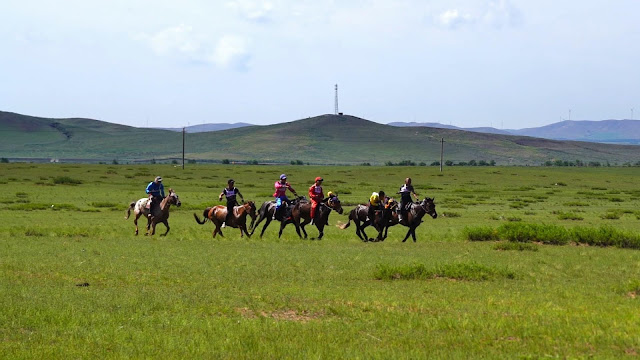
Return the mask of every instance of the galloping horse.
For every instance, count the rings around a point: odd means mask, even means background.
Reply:
[[[324,234],[323,229],[328,223],[328,217],[332,209],[342,215],[343,211],[340,201],[336,195],[327,199],[326,203],[320,204],[316,209],[316,217],[314,223],[319,232],[318,240],[321,240]],[[311,222],[310,212],[311,206],[311,202],[299,202],[293,207],[292,214],[293,222],[296,228],[296,231],[301,239],[300,227],[301,228],[305,239],[307,238],[307,233],[304,227]],[[282,229],[286,226],[287,222],[281,223],[281,229],[280,233],[282,233]],[[301,219],[304,221],[301,223]]]
[[[138,219],[141,215],[147,218],[147,225],[146,227],[147,231],[145,235],[149,235],[149,231],[151,227],[151,235],[155,234],[156,223],[163,223],[166,228],[166,232],[160,236],[166,236],[170,229],[168,222],[170,205],[175,205],[180,207],[181,203],[177,194],[170,187],[169,191],[169,195],[163,199],[159,207],[154,207],[154,212],[150,218],[149,215],[149,210],[146,206],[149,199],[147,198],[142,198],[135,202],[131,202],[126,214],[125,219],[129,218],[131,210],[134,209],[135,216],[134,221],[135,227],[136,225],[135,235],[138,235]]]
[[[248,201],[242,205],[233,207],[233,213],[229,222],[226,222],[226,226],[240,229],[241,238],[245,234],[249,237],[252,235],[247,232],[246,219],[248,214],[252,219],[252,227],[256,217],[256,207],[254,201]],[[227,214],[227,208],[223,205],[219,205],[212,207],[207,207],[203,212],[203,218],[202,222],[194,212],[195,219],[200,225],[205,224],[208,219],[216,226],[213,232],[214,239],[218,232],[221,236],[224,236],[221,230],[221,225],[225,222]]]
[[[271,200],[269,201],[265,201],[258,212],[258,219],[256,223],[251,225],[251,236],[255,231],[255,230],[262,221],[266,219],[266,223],[264,225],[260,234],[261,239],[271,220],[273,222],[273,215],[276,210],[276,205],[275,201]],[[282,223],[286,224],[292,222],[292,219],[287,219],[292,212],[293,208],[298,202],[307,200],[303,197],[299,197],[293,200],[292,200],[290,205],[283,204],[276,215],[275,219],[281,222],[279,237],[281,236],[284,226]]]
[[[437,218],[436,206],[432,198],[425,197],[425,199],[418,203],[411,203],[408,209],[405,217],[400,224],[409,227],[409,229],[405,237],[402,242],[406,241],[411,234],[414,242],[416,242],[415,230],[420,224],[425,214],[430,215],[433,219]]]
[[[349,220],[347,223],[340,226],[341,229],[345,229],[349,227],[352,219],[356,227],[356,235],[363,241],[383,241],[387,235],[388,227],[397,224],[397,214],[396,217],[396,222],[392,224],[392,218],[391,214],[398,204],[395,200],[391,199],[389,203],[387,203],[382,211],[375,211],[374,213],[375,219],[368,219],[368,205],[362,204],[357,205],[349,214]],[[378,232],[377,239],[369,238],[364,229],[371,224]],[[382,235],[384,230],[384,236]]]

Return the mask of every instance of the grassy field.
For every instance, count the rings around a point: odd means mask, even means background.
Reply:
[[[184,169],[167,165],[139,166],[124,165],[0,164],[0,340],[0,358],[270,358],[399,358],[620,358],[637,356],[640,351],[640,298],[640,250],[611,246],[589,246],[569,240],[564,246],[521,238],[509,242],[505,229],[517,232],[534,225],[539,229],[578,229],[595,234],[624,234],[631,245],[640,232],[638,168],[542,168],[518,167],[448,168],[441,174],[436,167],[356,167],[192,165]],[[290,225],[279,240],[275,223],[261,237],[241,238],[236,229],[226,229],[224,238],[211,238],[212,224],[198,225],[191,214],[218,203],[217,196],[231,176],[246,199],[260,203],[271,198],[274,182],[283,171],[299,193],[305,193],[315,176],[324,176],[324,190],[338,192],[347,213],[340,215],[332,213],[323,240],[300,240]],[[406,176],[411,176],[419,194],[436,198],[438,219],[427,218],[418,229],[418,242],[401,243],[407,228],[393,227],[386,242],[364,243],[357,239],[353,226],[345,230],[332,226],[345,221],[352,206],[365,201],[372,191],[396,192]],[[157,175],[163,175],[165,186],[175,189],[184,206],[172,209],[168,237],[135,236],[132,220],[123,220],[128,203],[144,196],[144,187]],[[498,240],[468,241],[472,236],[486,233]],[[310,236],[317,236],[316,228],[307,228]]]

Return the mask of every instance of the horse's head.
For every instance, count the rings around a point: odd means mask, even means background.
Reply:
[[[420,205],[425,211],[428,214],[433,218],[437,218],[436,206],[434,202],[435,198],[431,198],[425,197],[425,198],[420,204]]]
[[[327,205],[332,209],[339,213],[337,214],[341,214],[343,213],[343,209],[341,205],[341,203],[338,197],[339,196],[331,196],[327,201]]]
[[[393,198],[389,198],[386,203],[385,205],[385,209],[393,210],[397,209],[399,204],[398,201]]]
[[[181,202],[178,195],[177,195],[173,189],[169,189],[168,202],[170,204],[175,205],[178,207],[182,206],[181,205]]]
[[[242,205],[246,207],[245,208],[249,216],[254,220],[256,219],[257,215],[257,211],[255,203],[253,201],[249,201]]]

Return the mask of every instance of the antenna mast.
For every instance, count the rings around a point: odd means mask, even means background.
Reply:
[[[339,111],[338,106],[338,84],[335,84],[335,115],[338,115]]]

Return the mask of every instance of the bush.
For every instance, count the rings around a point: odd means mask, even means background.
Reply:
[[[0,163],[9,163],[9,162],[8,158],[3,157],[0,159]]]
[[[570,233],[564,228],[560,226],[554,225],[515,223],[507,223],[498,227],[498,232],[501,238],[515,242],[541,242],[545,244],[560,245],[564,245],[568,243],[570,239]]]
[[[523,251],[539,251],[539,247],[536,245],[528,243],[512,242],[500,242],[493,246],[494,251],[495,250],[508,251],[512,250]]]
[[[74,179],[67,176],[58,176],[53,179],[53,183],[55,184],[62,185],[76,185],[83,184],[81,180]]]
[[[473,228],[465,227],[463,231],[467,240],[472,241],[494,241],[499,239],[497,231],[491,227],[486,226],[484,227],[475,227]]]
[[[625,248],[640,249],[640,236],[635,234],[625,232],[617,230],[613,227],[608,225],[604,225],[596,229],[592,228],[578,227],[573,229],[572,234],[575,242],[595,246],[613,246],[621,248]]]
[[[428,268],[422,264],[415,264],[400,266],[379,265],[375,275],[376,279],[386,280],[409,279],[422,279],[445,278],[460,280],[480,281],[485,280],[491,280],[497,278],[502,278],[515,279],[515,273],[507,269],[494,268],[475,263],[458,263],[456,264],[438,264],[433,268]]]

